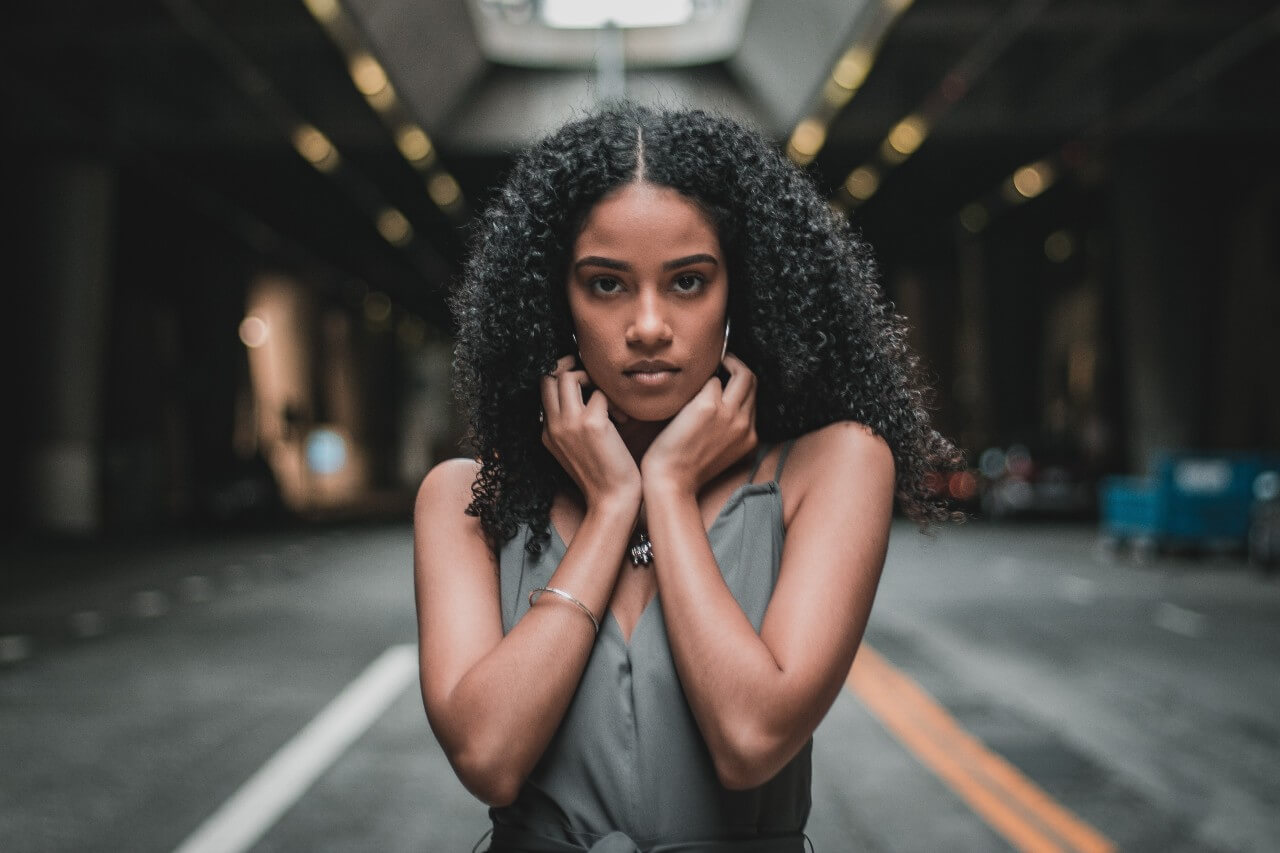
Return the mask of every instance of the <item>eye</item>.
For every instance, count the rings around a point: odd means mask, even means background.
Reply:
[[[621,291],[621,283],[617,278],[606,276],[599,276],[591,279],[588,283],[589,288],[594,292],[604,294],[611,294]]]
[[[674,282],[676,291],[687,293],[695,292],[700,289],[705,282],[704,278],[701,274],[695,273],[685,273],[677,277]]]

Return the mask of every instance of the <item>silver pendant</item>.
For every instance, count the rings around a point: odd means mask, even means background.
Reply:
[[[630,548],[630,557],[634,568],[648,567],[652,562],[653,557],[652,544],[644,532],[640,532],[639,536],[640,542]]]

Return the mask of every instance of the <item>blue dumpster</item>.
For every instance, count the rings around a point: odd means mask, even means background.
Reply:
[[[1255,502],[1254,484],[1259,475],[1280,470],[1280,454],[1177,452],[1159,455],[1151,475],[1144,477],[1104,477],[1099,492],[1102,536],[1116,542],[1130,541],[1147,546],[1164,547],[1244,547],[1248,541],[1252,510]]]

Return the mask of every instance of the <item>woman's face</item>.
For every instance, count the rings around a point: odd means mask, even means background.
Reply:
[[[573,247],[567,285],[568,302],[583,366],[593,382],[617,409],[637,421],[659,421],[673,418],[717,370],[723,345],[728,301],[727,269],[716,231],[703,210],[671,188],[641,182],[627,184],[605,196],[592,208]]]

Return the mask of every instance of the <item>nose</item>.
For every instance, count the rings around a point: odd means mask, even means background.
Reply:
[[[652,346],[671,342],[673,334],[665,313],[665,307],[659,295],[654,289],[644,288],[635,301],[635,311],[626,333],[626,339],[629,344]]]

